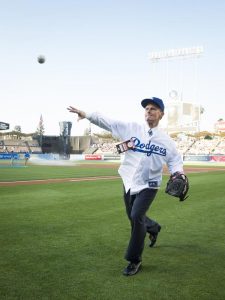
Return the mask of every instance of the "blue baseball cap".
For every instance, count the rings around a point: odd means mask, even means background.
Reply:
[[[141,101],[141,105],[145,108],[149,103],[152,103],[159,107],[162,112],[164,112],[164,105],[163,101],[159,98],[155,97],[151,97],[153,98],[144,99]]]

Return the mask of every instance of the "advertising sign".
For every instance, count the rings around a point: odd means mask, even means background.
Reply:
[[[18,153],[12,153],[14,154],[10,153],[0,153],[0,159],[7,160],[14,158],[15,159],[19,159],[19,157]]]
[[[225,156],[212,156],[211,159],[211,161],[220,162],[225,162]]]
[[[88,154],[86,155],[85,156],[85,160],[103,160],[103,156],[102,155],[94,154]]]

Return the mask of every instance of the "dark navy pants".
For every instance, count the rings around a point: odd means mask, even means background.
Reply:
[[[130,190],[126,193],[124,190],[124,200],[128,217],[131,223],[131,235],[129,243],[125,257],[125,259],[131,262],[136,262],[141,261],[141,258],[144,247],[144,243],[146,232],[151,233],[157,233],[158,229],[158,223],[151,219],[146,216],[146,213],[154,199],[156,195],[158,190],[154,189],[147,188],[134,195],[130,195]]]

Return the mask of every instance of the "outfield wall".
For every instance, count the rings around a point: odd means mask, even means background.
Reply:
[[[69,160],[72,161],[84,160],[85,161],[122,161],[124,157],[124,154],[120,155],[116,154],[106,154],[100,153],[102,154],[71,154]],[[225,155],[187,155],[183,157],[183,161],[186,162],[210,162],[208,163],[218,162],[225,163]],[[30,161],[55,161],[62,160],[62,158],[59,154],[51,153],[47,153],[43,154],[31,154]],[[24,154],[16,153],[0,153],[0,161],[4,161],[14,159],[14,160],[18,160],[22,159],[22,155],[24,159]]]
[[[225,162],[225,156],[223,155],[185,155],[183,158],[184,161],[191,161],[189,162],[193,161],[206,162]]]
[[[190,161],[197,162],[225,162],[225,156],[223,155],[186,155],[188,156],[184,156],[183,159],[184,163],[186,161],[192,162]],[[107,154],[87,154],[89,155],[84,155],[83,158],[85,160],[123,160],[124,155],[120,155],[112,154],[111,155]]]

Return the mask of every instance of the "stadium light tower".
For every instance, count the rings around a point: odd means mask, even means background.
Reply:
[[[168,61],[171,60],[178,59],[182,59],[182,63],[185,59],[195,58],[195,70],[194,74],[195,84],[195,98],[197,98],[197,86],[198,78],[197,65],[197,61],[196,59],[201,57],[203,53],[203,46],[194,46],[196,47],[177,48],[160,51],[156,51],[148,53],[148,58],[150,62],[155,63],[159,62],[163,60],[166,61],[166,97],[168,94],[169,79],[168,70]],[[182,66],[182,73],[181,71],[182,78],[182,82],[181,86],[182,86],[181,90],[183,89],[183,64]],[[181,93],[182,94],[183,90]]]
[[[176,49],[172,49],[156,52],[150,52],[149,54],[149,58],[152,62],[156,62],[162,59],[169,59],[181,57],[183,58],[198,57],[203,53],[203,46],[196,46],[198,47],[180,48]]]
[[[165,82],[165,100],[169,99],[167,110],[167,114],[165,120],[167,129],[182,129],[186,128],[187,131],[191,127],[199,129],[200,123],[200,106],[197,102],[198,73],[197,66],[197,59],[201,57],[203,53],[203,46],[198,46],[194,47],[190,47],[171,49],[167,50],[150,52],[148,55],[148,59],[149,59],[151,63],[157,63],[163,61],[166,63],[165,68],[163,71],[163,75]],[[184,77],[184,73],[189,74],[184,72],[184,60],[192,59],[194,62],[194,74],[191,76],[189,76],[189,82],[188,91],[193,90],[193,100],[189,99],[183,102]],[[176,68],[177,64],[173,66],[173,76],[169,77],[169,62],[174,60],[180,60],[180,70],[178,73],[178,81],[175,80],[176,76],[174,76],[176,72]],[[179,97],[177,91],[172,85],[170,88],[170,93],[169,90],[169,79],[173,80],[173,85],[177,85],[180,96]],[[190,80],[195,80],[191,85]]]

